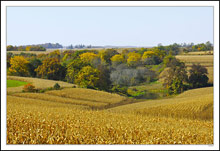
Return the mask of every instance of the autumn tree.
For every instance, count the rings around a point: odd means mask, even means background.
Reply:
[[[207,69],[203,66],[202,66],[199,64],[195,65],[197,64],[193,64],[189,72],[190,72],[189,81],[190,84],[192,88],[197,88],[206,86],[208,83],[208,79],[209,79],[207,75],[208,74]]]
[[[128,55],[127,64],[132,67],[133,67],[137,66],[140,62],[141,58],[141,55],[138,53],[134,52],[130,52]]]
[[[102,62],[107,64],[111,65],[111,59],[114,55],[119,54],[116,50],[112,49],[106,49],[108,50],[103,50],[98,53],[100,54],[98,54],[101,59]]]
[[[38,66],[38,68],[34,70],[37,72],[37,76],[43,78],[55,80],[62,80],[64,78],[65,74],[65,70],[63,66],[62,66],[57,58],[49,58],[45,59],[42,63],[42,65]]]
[[[29,61],[22,56],[14,56],[14,57],[10,59],[10,64],[9,73],[10,75],[19,76],[28,76],[29,74],[28,67]]]
[[[59,50],[56,50],[49,53],[49,55],[50,58],[57,58],[59,61],[61,57],[61,54]]]
[[[95,88],[97,86],[99,78],[99,74],[100,74],[99,70],[90,66],[86,66],[82,68],[78,73],[76,77],[75,82],[77,84],[81,87],[88,88]]]
[[[94,59],[98,57],[98,55],[94,53],[88,52],[81,54],[80,57],[81,60],[87,63],[89,63],[94,60]]]
[[[74,83],[74,81],[76,77],[76,76],[81,69],[86,66],[90,65],[90,64],[85,62],[78,58],[79,59],[75,59],[67,65],[67,71],[66,78],[67,82]]]
[[[111,58],[112,65],[114,65],[115,66],[125,62],[126,61],[124,57],[125,56],[121,54],[117,54],[112,57]]]
[[[26,46],[25,50],[28,51],[32,50],[31,49],[31,46]]]
[[[145,51],[142,57],[142,60],[143,64],[150,65],[159,64],[161,62],[159,56],[157,56],[157,54],[153,51]]]

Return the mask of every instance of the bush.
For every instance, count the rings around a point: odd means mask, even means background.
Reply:
[[[56,90],[60,89],[60,85],[57,83],[52,87]]]
[[[117,93],[121,95],[128,95],[127,91],[128,89],[128,88],[124,86],[125,87],[120,87],[120,85],[115,85],[117,86],[113,86],[113,89],[112,87],[111,92]]]
[[[35,86],[31,85],[33,84],[27,83],[29,84],[24,85],[23,90],[25,92],[35,92],[36,91]]]

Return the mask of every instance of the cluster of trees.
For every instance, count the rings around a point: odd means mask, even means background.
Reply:
[[[204,86],[207,82],[207,70],[202,67],[198,67],[198,65],[193,65],[190,71],[190,77],[187,76],[185,64],[176,59],[172,54],[176,54],[179,48],[176,44],[168,46],[160,46],[152,48],[130,49],[131,50],[125,49],[120,53],[114,49],[106,49],[98,51],[96,50],[83,50],[77,51],[69,50],[62,52],[58,50],[52,52],[48,54],[33,55],[24,53],[19,55],[14,55],[11,53],[7,53],[7,60],[8,74],[12,75],[37,77],[46,79],[59,80],[65,81],[79,85],[80,87],[97,89],[106,91],[126,93],[127,87],[137,85],[143,83],[148,83],[158,78],[158,74],[148,66],[161,65],[167,66],[164,85],[173,93],[179,93],[183,91],[187,82],[194,88]],[[200,70],[202,73],[198,74]]]
[[[84,48],[92,48],[92,45],[87,45],[87,46],[83,44],[75,45],[74,47],[71,43],[71,45],[66,47],[68,49],[81,48],[79,49]]]
[[[40,46],[16,46],[8,45],[7,47],[7,51],[46,51],[46,49],[44,47]]]
[[[9,69],[8,72],[10,75],[40,77],[41,78],[66,81],[71,83],[75,83],[82,87],[92,88],[109,91],[114,87],[120,87],[134,85],[144,82],[148,82],[152,80],[155,76],[154,72],[149,69],[145,67],[145,65],[152,64],[158,64],[162,62],[165,55],[164,52],[157,49],[146,50],[142,55],[136,51],[130,51],[126,50],[121,53],[114,49],[108,49],[99,51],[94,50],[68,51],[61,52],[57,50],[47,54],[32,55],[28,54],[13,55],[12,53],[7,53],[7,64]]]
[[[207,69],[199,64],[194,64],[192,65],[188,76],[185,63],[177,59],[174,56],[170,55],[169,55],[164,58],[164,65],[168,68],[161,73],[160,77],[163,78],[163,85],[167,88],[169,93],[172,94],[177,94],[182,92],[187,89],[192,88],[198,88],[208,86],[208,79],[209,79],[207,75],[208,74]]]
[[[47,49],[55,49],[62,48],[64,47],[60,44],[58,43],[52,44],[54,43],[47,43],[43,44],[39,44],[35,46],[41,46]]]
[[[52,44],[54,43],[47,43],[43,44],[31,45],[15,46],[9,45],[7,47],[7,51],[46,51],[46,49],[52,49],[63,48],[63,46],[58,43]]]
[[[183,50],[184,52],[199,51],[208,51],[213,50],[213,44],[211,44],[208,40],[206,43],[202,43],[195,45],[193,43],[190,45],[185,46]]]

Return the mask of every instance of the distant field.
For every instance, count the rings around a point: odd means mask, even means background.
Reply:
[[[67,50],[74,50],[72,51],[77,50],[101,50],[105,48],[84,48],[82,49],[46,49],[46,51],[7,51],[7,53],[10,52],[14,54],[27,53],[32,53],[37,55],[40,54],[47,54],[56,50],[60,50],[58,51],[63,52]]]
[[[199,51],[195,52],[192,52],[184,53],[184,55],[213,55],[213,51]]]
[[[183,93],[176,97],[164,99],[148,101],[137,103],[120,106],[110,109],[107,110],[118,113],[133,113],[148,116],[169,117],[184,118],[195,119],[199,119],[212,120],[213,118],[213,87],[208,87],[210,88],[203,88],[191,90],[189,90]]]
[[[27,84],[27,82],[20,81],[14,80],[7,80],[7,87],[16,87],[21,86]]]
[[[212,83],[213,83],[213,59],[214,61],[213,55],[178,55],[175,57],[181,60],[182,61],[186,63],[184,64],[186,64],[188,71],[194,62],[195,64],[199,63],[207,68],[208,72],[209,82]]]

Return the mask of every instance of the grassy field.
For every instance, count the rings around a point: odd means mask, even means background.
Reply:
[[[209,82],[212,83],[213,83],[213,62],[214,58],[213,55],[177,55],[176,58],[182,60],[180,61],[186,62],[184,63],[186,64],[188,71],[194,62],[196,64],[199,63],[207,68],[208,72]]]
[[[213,88],[204,88],[187,91],[180,95],[172,98],[154,100],[138,101],[134,99],[129,99],[120,95],[88,89],[77,88],[73,88],[68,83],[62,82],[62,86],[70,87],[59,90],[54,90],[43,93],[21,93],[19,90],[7,95],[7,144],[213,144]],[[56,81],[32,78],[12,77],[7,76],[10,79],[14,79],[32,82],[38,87],[42,86],[47,87],[52,86]],[[141,88],[150,90],[159,87],[159,82],[148,87]]]
[[[35,87],[36,88],[42,88],[42,89],[46,88],[53,87],[55,83],[57,83],[62,87],[72,87],[75,85],[73,84],[68,83],[61,81],[57,81],[42,79],[35,78],[25,77],[11,76],[7,76],[7,80],[14,80],[26,82],[28,83],[32,83]],[[18,86],[20,87],[11,87],[7,88],[7,91],[8,93],[21,92],[23,88],[23,86]]]
[[[21,86],[27,84],[27,82],[14,80],[7,80],[7,88],[10,87],[16,87]]]
[[[157,81],[153,82],[152,82],[148,84],[145,84],[137,86],[132,86],[128,88],[128,94],[132,96],[133,96],[137,95],[142,92],[143,94],[139,97],[137,98],[142,99],[154,99],[152,98],[156,99],[166,97],[167,91],[163,86],[161,82]]]

